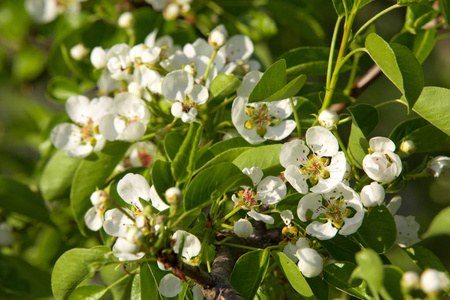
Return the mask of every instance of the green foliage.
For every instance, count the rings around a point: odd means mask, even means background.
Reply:
[[[429,238],[434,236],[443,235],[449,235],[450,233],[450,207],[447,207],[447,208],[443,210],[437,215],[435,217],[431,223],[427,230],[423,235],[422,238]]]

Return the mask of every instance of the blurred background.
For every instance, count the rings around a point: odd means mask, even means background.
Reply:
[[[81,41],[88,50],[100,44],[106,47],[128,40],[127,32],[115,25],[120,14],[131,9],[136,19],[135,27],[136,43],[140,43],[154,28],[159,28],[159,35],[170,34],[177,45],[182,45],[204,36],[218,24],[225,24],[230,36],[239,33],[248,35],[255,42],[255,58],[261,62],[263,71],[288,50],[305,46],[329,46],[336,19],[336,15],[331,0],[226,0],[214,1],[200,0],[192,2],[190,12],[174,20],[168,20],[145,1],[92,0],[81,2],[74,0],[58,1],[60,11],[55,19],[45,23],[36,23],[25,8],[25,0],[0,0],[0,175],[20,181],[34,191],[38,191],[43,168],[53,150],[49,137],[50,129],[67,118],[64,109],[64,100],[72,94],[93,93],[96,75],[87,58],[75,62],[68,51]],[[0,278],[0,295],[16,295],[18,299],[26,299],[30,294],[35,298],[47,298],[51,295],[50,278],[52,267],[59,256],[70,248],[96,245],[96,237],[82,238],[71,215],[68,194],[47,202],[55,228],[35,220],[32,215],[26,216],[0,208]],[[421,226],[420,233],[424,232],[435,215],[450,204],[450,171],[437,178],[421,178],[411,182],[400,194],[404,201],[397,214],[414,215]],[[450,38],[437,40],[436,46],[423,64],[426,85],[450,88]],[[414,112],[408,115],[404,106],[399,103],[379,108],[380,124],[370,136],[388,136],[399,122],[417,116]],[[399,97],[398,90],[382,75],[357,98],[358,103],[376,104]],[[377,33],[388,41],[404,29],[406,8],[398,8],[375,22]],[[431,249],[450,269],[450,238],[434,237],[418,244]],[[362,9],[355,22],[356,29],[373,16],[396,1],[376,0]],[[363,75],[373,64],[368,56],[362,56],[359,74]],[[418,165],[425,157],[419,153],[407,159],[409,165]],[[323,76],[308,77],[308,82],[323,81]],[[437,152],[427,154],[433,156],[446,155],[450,153]],[[3,195],[0,202],[13,201]],[[448,32],[448,28],[441,28],[439,34]],[[4,181],[0,186],[0,192],[6,188]],[[348,127],[343,126],[342,132],[349,132]],[[46,0],[38,0],[43,6]]]

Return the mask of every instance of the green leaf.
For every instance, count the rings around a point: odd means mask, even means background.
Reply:
[[[362,225],[358,230],[358,232],[367,245],[379,253],[383,253],[390,249],[394,244],[397,237],[397,233],[395,221],[392,215],[387,208],[383,205],[377,206],[371,208],[369,213],[365,217]]]
[[[178,152],[173,160],[171,167],[173,177],[177,182],[181,183],[187,181],[194,171],[195,165],[196,154],[198,150],[198,146],[202,135],[202,125],[197,122],[192,122],[187,133],[185,138]]]
[[[97,285],[85,285],[77,288],[71,293],[68,299],[71,300],[83,300],[87,299],[92,300],[98,300],[103,299],[103,297],[106,293],[108,291],[105,287]]]
[[[408,6],[406,13],[405,20],[405,26],[404,24],[405,29],[414,34],[420,29],[427,23],[431,21],[437,17],[439,13],[439,11],[433,9],[431,2],[426,4],[417,4]]]
[[[443,235],[450,235],[450,207],[447,207],[435,216],[427,230],[422,236],[423,239],[429,238],[434,236]]]
[[[279,158],[279,153],[281,149],[282,144],[276,144],[272,145],[268,145],[250,149],[244,152],[237,157],[233,162],[241,171],[245,168],[257,167],[261,168],[266,176],[271,175],[277,175],[285,169],[280,165]]]
[[[254,10],[250,10],[240,15],[235,23],[234,23],[239,32],[251,38],[252,41],[257,42],[270,37],[277,33],[277,26],[275,21],[269,17],[266,13],[259,11]]]
[[[443,113],[450,111],[450,90],[445,88],[437,87],[425,87],[422,93],[413,108],[413,110],[425,119],[448,135],[450,135],[450,120],[447,114]]]
[[[448,272],[445,266],[435,254],[428,249],[418,246],[414,246],[406,249],[408,254],[420,268],[424,270],[430,268],[443,272]]]
[[[67,157],[64,151],[57,151],[45,166],[40,181],[40,188],[43,198],[47,201],[63,198],[68,194],[74,174],[82,160],[77,158]]]
[[[378,112],[376,108],[368,104],[359,104],[348,109],[352,116],[352,123],[350,135],[348,145],[348,153],[352,161],[357,167],[362,169],[362,161],[368,152],[369,145],[366,136],[370,134],[374,130],[378,123],[379,119]]]
[[[28,186],[13,179],[12,179],[0,175],[0,208],[10,211],[16,212],[30,218],[44,223],[49,225],[54,226],[46,206],[42,198],[37,194],[30,190]]]
[[[357,262],[358,266],[354,271],[351,278],[360,278],[366,281],[371,290],[373,294],[375,294],[381,291],[383,287],[384,276],[383,265],[381,259],[375,251],[366,248],[357,253],[355,257]]]
[[[417,273],[421,273],[423,271],[419,267],[412,259],[408,254],[405,249],[404,249],[397,245],[394,245],[390,250],[383,254],[387,257],[391,264],[398,267],[404,271],[413,271]]]
[[[76,82],[66,77],[61,77],[57,76],[59,77],[54,77],[48,82],[47,87],[47,96],[51,98],[61,102],[65,102],[69,97],[78,95],[82,94]]]
[[[340,261],[344,261],[355,262],[355,255],[361,248],[355,243],[351,241],[347,238],[341,235],[336,235],[333,239],[320,241],[320,243],[336,260]]]
[[[401,286],[401,280],[403,276],[403,271],[397,267],[388,265],[382,267],[384,267],[384,280],[383,284],[385,288],[385,289],[392,299],[403,299],[403,296]]]
[[[164,148],[170,160],[173,160],[181,147],[181,146],[183,142],[183,137],[177,133],[171,132],[166,135],[166,136],[164,140]]]
[[[450,151],[450,136],[446,134],[432,125],[428,124],[417,129],[409,134],[404,138],[407,140],[412,140],[417,148],[416,153],[425,153],[443,151]]]
[[[316,299],[312,291],[307,282],[301,273],[297,265],[291,260],[283,253],[278,251],[273,251],[271,254],[274,259],[282,270],[291,285],[300,295],[306,299]]]
[[[12,67],[12,74],[14,78],[20,81],[32,80],[41,74],[45,67],[46,59],[44,52],[40,49],[30,45],[25,46],[17,53],[13,56]]]
[[[232,188],[244,185],[252,186],[252,180],[237,167],[233,163],[224,162],[205,169],[198,174],[191,182],[186,192],[184,204],[186,212],[187,211],[197,207],[203,207],[211,200],[218,198]]]
[[[376,34],[372,32],[366,39],[365,46],[370,56],[388,78],[403,94],[407,101],[408,110],[411,110],[421,93],[424,86],[424,80],[422,70],[419,62],[412,52],[405,46],[398,44],[389,44]]]
[[[301,47],[292,49],[285,53],[279,58],[286,60],[287,70],[286,69],[287,76],[297,76],[302,74],[309,75],[326,75],[330,49],[327,47]]]
[[[399,5],[403,5],[420,4],[424,4],[432,2],[434,2],[434,0],[397,0],[397,4]]]
[[[239,258],[236,263],[230,277],[230,283],[241,295],[245,299],[253,299],[263,279],[268,267],[270,249],[266,249],[264,250],[258,250],[246,253]]]
[[[109,249],[105,247],[104,248],[90,249],[75,248],[66,252],[56,261],[52,275],[52,290],[56,300],[68,299],[69,296],[82,281],[91,276],[104,264],[115,260],[108,255]]]
[[[442,14],[444,17],[446,23],[449,28],[450,26],[450,0],[438,0],[439,6],[440,9]]]
[[[91,194],[98,188],[103,188],[106,181],[122,158],[130,145],[124,142],[114,142],[112,143],[108,143],[101,152],[94,152],[82,160],[77,169],[74,176],[70,196],[71,206],[75,219],[82,234],[86,235],[86,226],[84,220],[84,216],[87,211],[92,205],[90,199]]]
[[[357,266],[351,262],[344,261],[342,262],[338,262],[332,263],[324,267],[323,271],[324,279],[328,284],[351,295],[361,299],[372,299],[372,297],[368,295],[366,289],[366,285],[360,280],[356,279],[352,280],[351,276],[353,272]]]
[[[358,0],[333,0],[333,4],[338,16],[345,16],[346,12],[345,11],[345,7],[347,7],[347,14],[349,14],[352,10],[353,6],[358,2]],[[355,11],[360,8],[373,1],[374,0],[362,0],[358,8],[355,7]],[[346,5],[344,7],[344,1]]]
[[[263,75],[250,94],[248,98],[249,103],[265,101],[275,101],[285,99],[296,95],[303,86],[306,81],[306,76],[300,75],[288,83],[287,84],[286,71],[286,62],[283,58],[271,65],[269,68]]]
[[[251,147],[239,147],[241,148],[236,148],[227,150],[219,154],[205,164],[200,170],[216,165],[222,162],[233,162],[234,159],[247,150],[253,148]]]
[[[100,269],[100,273],[102,281],[108,286],[112,286],[110,290],[112,293],[114,300],[129,300],[131,293],[133,280],[133,276],[130,276],[124,273],[124,271],[118,268],[118,264],[114,263],[112,264],[108,264],[104,266]],[[133,271],[132,267],[130,266],[126,267],[126,269],[129,272]]]
[[[215,77],[211,83],[210,89],[211,95],[209,96],[213,99],[222,99],[230,95],[236,91],[239,87],[241,85],[241,81],[233,74],[228,75],[221,73]]]
[[[426,59],[434,48],[437,40],[437,28],[431,28],[423,31],[423,29],[418,30],[414,39],[413,47],[412,51],[417,58],[421,65]]]
[[[140,285],[141,295],[143,295],[142,299],[157,299],[159,294],[158,289],[158,285],[159,281],[157,281],[148,263],[142,263],[140,269]]]
[[[165,195],[166,190],[170,188],[170,187],[174,187],[176,183],[172,176],[171,168],[171,164],[168,162],[160,160],[156,160],[154,164],[153,163],[151,178],[152,176],[152,182],[157,192],[161,199],[165,199],[164,195]]]

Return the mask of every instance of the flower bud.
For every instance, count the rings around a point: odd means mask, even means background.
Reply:
[[[172,188],[167,189],[165,193],[165,195],[166,199],[169,204],[174,204],[180,202],[182,199],[182,194],[180,189],[175,187],[170,187]]]
[[[405,287],[409,289],[413,288],[419,284],[419,277],[417,273],[412,271],[408,271],[406,272],[405,272],[401,280],[401,284]]]
[[[163,11],[163,17],[167,20],[174,20],[178,17],[180,13],[180,9],[178,5],[174,3],[170,3]]]
[[[385,191],[383,187],[377,182],[373,182],[369,185],[367,185],[362,188],[361,193],[361,201],[365,207],[372,207],[383,204],[385,196]]]
[[[399,153],[401,157],[407,157],[411,155],[416,151],[416,147],[413,141],[411,140],[406,140],[402,142],[399,148],[400,152],[401,153]]]
[[[101,47],[95,47],[91,52],[90,59],[91,63],[95,68],[100,69],[105,68],[106,66],[106,51]]]
[[[427,169],[428,173],[429,173],[435,177],[439,177],[443,169],[446,168],[450,167],[450,157],[444,156],[437,156],[439,157],[435,157],[429,164]]]
[[[253,228],[251,222],[245,219],[241,219],[235,223],[234,226],[234,231],[237,236],[242,238],[246,238],[250,236],[252,234],[253,230]]]
[[[91,194],[90,198],[91,202],[95,208],[101,210],[105,209],[106,203],[108,199],[108,195],[105,191],[101,190],[98,190]]]
[[[118,20],[118,26],[123,28],[127,28],[132,26],[134,22],[134,17],[132,13],[130,12],[125,12],[121,14]]]
[[[322,272],[323,268],[323,260],[316,250],[306,247],[305,248],[301,248],[297,250],[296,255],[299,259],[298,266],[301,272],[304,276],[309,278],[318,276]]]
[[[73,59],[79,61],[83,59],[89,52],[90,51],[81,44],[78,44],[76,45],[70,49],[70,54]]]
[[[216,49],[218,49],[225,45],[227,38],[228,33],[224,25],[220,25],[213,29],[210,34],[208,41],[211,46]]]
[[[448,278],[445,273],[436,271],[437,270],[431,269],[426,269],[422,274],[420,278],[420,283],[422,290],[428,294],[435,293],[436,293],[447,288],[448,288],[450,282]]]
[[[335,111],[325,110],[321,112],[318,118],[320,125],[330,130],[331,130],[336,127],[339,120],[339,116],[338,115]]]

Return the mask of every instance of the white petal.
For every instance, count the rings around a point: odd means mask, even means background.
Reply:
[[[190,94],[192,98],[193,101],[199,105],[205,104],[208,99],[209,95],[208,94],[208,90],[206,87],[199,85],[194,85],[192,90]]]
[[[119,237],[113,247],[113,251],[119,251],[125,253],[137,253],[140,247],[140,245],[133,243],[129,241],[124,237]]]
[[[253,228],[251,222],[245,219],[239,219],[234,225],[233,230],[234,232],[238,237],[245,238],[249,237],[253,232]]]
[[[166,210],[167,209],[171,207],[165,203],[159,196],[153,184],[150,189],[150,191],[149,196],[153,207],[160,211]]]
[[[297,250],[296,254],[299,259],[298,266],[300,270],[304,276],[309,278],[318,276],[322,272],[323,268],[323,261],[322,257],[318,254],[316,250],[309,248],[303,248]]]
[[[258,195],[259,193],[258,199],[262,199],[261,200],[263,204],[272,205],[277,203],[281,201],[286,195],[287,191],[285,183],[279,178],[272,176],[268,176],[262,180],[258,185],[257,190]]]
[[[181,283],[181,280],[172,274],[166,274],[161,280],[159,284],[159,292],[165,297],[170,297],[168,298],[174,297],[181,293],[183,291],[183,287]]]
[[[299,249],[306,248],[310,248],[310,245],[307,239],[305,238],[299,238],[297,242],[296,243],[296,248]]]
[[[274,219],[269,215],[266,215],[258,213],[254,210],[252,209],[251,211],[247,213],[248,215],[257,221],[261,221],[267,224],[272,224],[274,223]]]
[[[282,140],[291,134],[292,132],[296,127],[296,122],[292,120],[286,120],[276,125],[267,127],[267,131],[265,135],[264,136],[265,139],[268,139],[277,141]]]
[[[308,178],[308,176],[301,173],[297,166],[291,165],[289,165],[286,169],[284,175],[286,179],[298,192],[302,194],[306,194],[308,191],[308,185],[306,181]]]
[[[376,182],[373,182],[369,185],[367,185],[363,187],[360,193],[361,197],[360,197],[362,202],[365,207],[373,207],[379,205],[381,205],[384,201],[385,195],[385,191],[383,187],[384,186],[382,186]]]
[[[97,231],[102,227],[103,223],[103,214],[98,210],[94,207],[91,207],[86,213],[84,217],[84,220],[86,225],[89,229],[93,231]]]
[[[52,21],[57,17],[59,12],[58,8],[58,4],[56,0],[25,0],[25,8],[33,20],[34,22],[43,24],[48,23]]]
[[[175,241],[173,248],[174,252],[178,254],[181,252],[181,256],[185,257],[189,261],[194,257],[195,257],[200,253],[201,249],[201,244],[198,238],[194,235],[182,230],[179,230],[174,233],[173,238]],[[184,239],[183,249],[180,249],[183,241]]]
[[[66,155],[69,157],[73,157],[80,158],[85,157],[90,154],[93,150],[93,148],[91,144],[83,144],[85,145],[80,144],[75,147],[66,151]]]
[[[142,210],[144,210],[139,200],[139,198],[149,202],[150,194],[150,188],[149,184],[145,178],[141,175],[137,174],[128,173],[119,181],[117,187],[117,191],[119,195],[125,202],[134,206]]]
[[[82,124],[86,124],[88,122],[89,118],[88,112],[90,111],[89,106],[89,104],[90,100],[86,97],[82,95],[77,95],[79,96],[71,96],[71,97],[67,99],[65,106],[67,112],[70,118],[76,123]]]
[[[101,119],[99,126],[99,130],[102,135],[109,141],[113,141],[118,137],[118,133],[115,128],[114,121],[115,123],[115,116],[112,114],[108,114]]]
[[[330,220],[326,223],[322,223],[315,221],[314,221],[306,227],[306,232],[311,235],[319,239],[320,240],[327,240],[333,238],[336,234],[338,230],[334,227],[333,228],[332,223]]]
[[[414,216],[408,216],[406,217],[398,215],[395,215],[394,218],[396,224],[397,230],[397,238],[396,242],[400,247],[405,248],[409,247],[421,241],[418,237],[418,233],[420,226],[418,222],[416,221]]]
[[[249,37],[242,35],[233,35],[227,42],[225,46],[226,54],[230,61],[238,61],[245,60],[250,57],[254,49],[253,44]]]
[[[339,149],[339,145],[337,140],[331,131],[321,126],[315,126],[308,129],[306,133],[306,142],[313,152],[320,156],[333,156],[337,154]]]
[[[194,80],[192,76],[187,72],[183,70],[177,70],[171,72],[167,74],[162,83],[162,92],[164,96],[167,100],[172,101],[185,101],[185,95],[190,93],[193,88]]]
[[[132,122],[125,127],[120,136],[120,139],[126,141],[136,141],[141,139],[144,135],[146,130],[146,126],[141,122]]]
[[[298,166],[303,165],[302,161],[306,161],[308,155],[310,151],[308,147],[305,144],[303,140],[298,139],[290,142],[284,143],[280,151],[280,157],[279,157],[281,165],[286,168],[290,165]]]
[[[127,231],[128,227],[134,226],[134,222],[130,219],[118,209],[112,209],[105,212],[105,220],[103,225],[105,232],[109,235],[118,237],[122,237],[126,236]]]
[[[193,294],[193,300],[202,300],[204,299],[204,295],[200,286],[196,284],[194,284],[194,286],[192,290]]]
[[[285,224],[285,225],[289,225],[294,218],[293,214],[291,210],[283,210],[280,214],[281,219],[282,219]]]
[[[69,150],[77,147],[80,143],[81,138],[79,134],[80,128],[73,124],[67,123],[63,123],[54,127],[51,132],[51,138],[52,142],[57,149],[64,150]]]
[[[114,256],[120,259],[118,260],[120,261],[132,261],[141,259],[145,254],[144,252],[132,253],[118,252],[120,253],[114,253]]]
[[[390,201],[388,205],[386,206],[392,215],[396,215],[395,214],[401,205],[402,201],[402,197],[400,195],[396,195],[398,196],[393,197]]]
[[[258,167],[253,167],[251,168],[244,168],[242,171],[243,173],[247,175],[252,179],[254,186],[256,186],[261,180],[263,176],[263,174],[262,170]]]
[[[371,150],[375,152],[385,152],[389,151],[390,152],[394,152],[396,147],[394,143],[390,139],[383,137],[374,137],[369,140],[369,145]]]
[[[232,121],[237,130],[241,135],[245,139],[252,144],[257,144],[261,143],[265,141],[265,139],[260,137],[256,132],[256,128],[250,129],[245,128],[244,126],[247,120],[249,119],[246,113],[246,108],[247,98],[238,97],[233,101],[232,108]]]
[[[298,261],[298,258],[296,257],[297,247],[293,243],[289,242],[288,242],[286,246],[284,247],[283,252],[285,255],[295,263],[299,262]]]
[[[298,204],[297,210],[297,214],[300,220],[304,222],[308,221],[306,216],[309,209],[313,213],[311,217],[311,219],[316,219],[320,214],[324,212],[324,208],[322,202],[322,196],[318,194],[311,193],[306,195],[301,198]]]
[[[315,193],[325,193],[330,191],[336,187],[343,179],[345,175],[347,162],[346,161],[345,154],[340,150],[336,155],[331,158],[330,165],[325,168],[329,173],[329,177],[325,179],[320,177],[318,182],[315,186],[311,188],[311,191]]]
[[[253,89],[262,77],[263,73],[258,71],[254,71],[247,73],[244,77],[242,83],[238,89],[237,90],[237,96],[244,97],[248,97]]]
[[[292,106],[289,100],[287,99],[285,100],[275,101],[269,102],[268,101],[267,106],[272,116],[273,116],[279,119],[285,119],[289,117],[292,113],[293,111]],[[296,103],[296,100],[294,100],[294,103]]]

